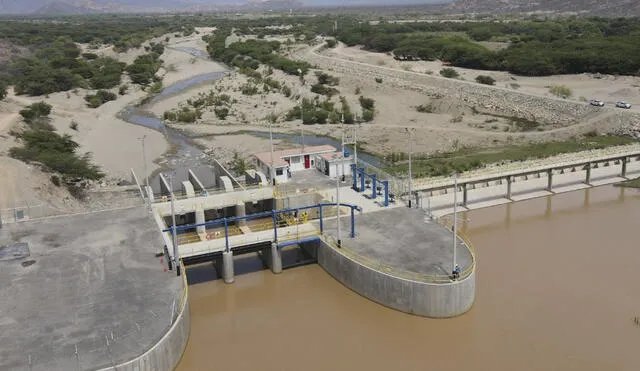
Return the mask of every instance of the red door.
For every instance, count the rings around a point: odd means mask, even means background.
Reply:
[[[309,169],[310,167],[310,157],[309,155],[305,155],[304,158],[304,165],[305,169]]]

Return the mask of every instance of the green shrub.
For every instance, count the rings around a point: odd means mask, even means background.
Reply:
[[[330,97],[339,93],[338,89],[328,87],[324,85],[320,84],[315,84],[310,88],[311,92],[322,95],[326,95],[326,96]]]
[[[571,97],[572,95],[572,91],[569,87],[562,85],[554,85],[550,87],[549,92],[554,95],[561,98],[565,99]]]
[[[225,107],[216,107],[214,110],[216,116],[221,120],[225,120],[229,113],[229,109]]]
[[[383,79],[379,77],[376,77],[375,80],[376,83],[382,83],[383,81]]]
[[[93,95],[88,95],[84,98],[87,103],[87,106],[91,108],[96,108],[107,102],[117,100],[117,94],[104,90],[100,90]]]
[[[364,111],[365,110],[373,110],[374,108],[375,101],[374,100],[370,98],[366,98],[362,96],[360,96],[359,99],[360,104]]]
[[[327,39],[325,43],[328,48],[334,48],[337,44],[336,40],[334,39]]]
[[[39,118],[48,116],[51,112],[52,106],[44,102],[38,102],[30,105],[24,109],[19,112],[20,114],[27,123],[31,123]]]
[[[78,131],[78,125],[79,125],[77,121],[72,120],[69,126],[72,130]]]
[[[316,76],[318,80],[318,84],[329,85],[334,86],[339,84],[339,78],[335,77],[323,72],[316,72]]]
[[[418,112],[425,113],[432,113],[435,111],[435,107],[430,103],[429,104],[421,105],[417,106],[416,109]]]
[[[362,117],[363,121],[368,122],[372,121],[374,117],[374,111],[372,110],[367,109],[363,109],[363,115]]]
[[[255,85],[251,83],[246,83],[242,85],[240,89],[243,95],[247,95],[250,96],[258,94],[258,87]]]
[[[485,75],[478,75],[475,80],[479,83],[481,84],[490,85],[495,85],[495,80],[493,77]]]
[[[126,84],[119,86],[119,94],[121,95],[125,95],[127,92],[129,88],[130,87]]]
[[[447,78],[458,78],[459,76],[459,74],[455,69],[447,67],[440,70],[440,75]]]
[[[3,100],[7,95],[7,85],[4,81],[0,81],[0,100]]]
[[[52,175],[50,178],[51,183],[58,187],[61,185],[60,177],[56,175]]]
[[[65,135],[61,136],[54,132],[38,130],[28,130],[16,136],[23,142],[23,147],[12,147],[9,152],[10,156],[27,162],[37,162],[42,164],[50,170],[60,173],[66,177],[88,179],[94,180],[101,179],[104,175],[97,166],[91,164],[91,157],[88,153],[81,156],[77,155],[76,151],[79,145],[71,139],[71,136]]]

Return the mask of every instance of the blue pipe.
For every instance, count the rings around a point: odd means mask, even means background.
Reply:
[[[312,237],[309,237],[298,240],[287,241],[280,244],[278,244],[278,248],[280,248],[291,245],[296,245],[302,243],[311,242],[320,240],[320,236],[316,236]]]
[[[360,184],[361,182],[360,192],[364,192],[365,190],[365,173],[364,168],[361,168],[359,169],[360,173]]]
[[[385,190],[384,199],[384,206],[387,207],[389,206],[389,187],[388,180],[383,181],[383,182]]]
[[[322,233],[324,229],[323,226],[324,226],[323,219],[323,207],[320,203],[319,207],[319,211],[320,227],[320,232]]]
[[[355,164],[351,164],[351,168],[353,180],[353,184],[352,188],[357,191],[357,171],[356,166]]]
[[[377,196],[377,190],[376,174],[371,174],[372,182],[372,199],[375,200]]]
[[[176,226],[176,231],[191,229],[201,226],[213,226],[223,224],[226,222],[232,222],[240,220],[248,220],[272,216],[295,211],[312,209],[321,207],[332,206],[336,206],[336,203],[323,203],[314,205],[301,207],[293,209],[294,208],[290,208],[279,210],[275,210],[253,214],[250,214],[246,216],[238,217],[239,216],[228,218],[218,219],[197,224],[193,224],[178,226]],[[360,210],[359,206],[350,204],[340,203],[341,206],[352,208]],[[169,227],[165,229],[161,232],[171,232],[171,228]]]

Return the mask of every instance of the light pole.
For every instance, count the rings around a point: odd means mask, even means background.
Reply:
[[[142,149],[143,162],[145,177],[145,186],[147,187],[145,190],[145,194],[147,194],[147,198],[150,199],[148,193],[149,182],[148,178],[148,174],[146,156],[145,144],[146,134],[141,137],[137,139],[141,141]]]
[[[173,173],[168,173],[169,181],[169,187],[171,202],[172,226],[172,234],[173,250],[174,254],[173,261],[174,265],[176,268],[177,275],[180,276],[179,257],[179,253],[177,239],[176,222],[175,213],[174,198],[175,198],[173,190]]]
[[[276,184],[275,174],[274,163],[273,139],[272,130],[272,124],[270,121],[269,125],[270,143],[271,169],[270,173],[272,181],[273,186],[277,185]]]
[[[457,279],[456,275],[458,269],[457,260],[457,205],[458,179],[458,175],[456,172],[454,175],[454,197],[453,220],[453,262],[452,273]]]
[[[413,136],[413,132],[410,128],[406,128],[409,135],[409,158],[408,179],[409,177],[408,185],[409,197],[408,204],[409,208],[412,208],[412,148]]]
[[[336,192],[337,214],[337,242],[338,248],[341,248],[341,236],[340,215],[340,195],[339,184],[338,167],[338,163],[336,163]],[[341,157],[342,156],[338,155],[336,157],[339,161]],[[342,155],[343,157],[344,155],[344,151]]]
[[[359,124],[354,127],[354,162],[357,169],[357,131]]]
[[[304,141],[304,125],[303,106],[302,87],[300,87],[300,102],[301,122],[301,133],[302,149],[304,153],[305,144]],[[302,83],[303,79],[302,70],[298,68],[298,72]]]

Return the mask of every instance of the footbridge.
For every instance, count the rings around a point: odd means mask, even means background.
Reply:
[[[272,269],[278,273],[281,269],[281,262],[273,262],[279,254],[278,249],[291,245],[296,245],[318,241],[325,229],[325,220],[337,216],[337,203],[321,203],[315,205],[262,212],[246,215],[221,218],[204,222],[165,227],[162,231],[165,235],[165,241],[178,241],[178,249],[167,247],[167,253],[171,261],[182,261],[187,265],[214,260],[223,257],[223,277],[227,283],[233,280],[232,255],[259,251],[270,250]],[[355,238],[355,213],[363,211],[359,206],[346,203],[340,203],[341,214],[350,219],[349,236]],[[175,234],[176,238],[170,238]],[[174,256],[177,251],[178,257]]]
[[[462,177],[457,180],[457,192],[462,192],[462,206],[467,206],[468,198],[468,191],[480,187],[486,187],[492,185],[501,185],[506,184],[505,199],[512,200],[512,183],[518,181],[525,181],[533,178],[537,179],[543,177],[547,177],[546,191],[553,194],[553,176],[569,172],[585,171],[583,183],[588,186],[592,186],[592,170],[600,167],[619,166],[618,176],[623,179],[627,179],[628,167],[630,163],[640,161],[640,150],[626,152],[596,157],[587,157],[582,159],[522,169],[504,171],[490,174],[468,177]],[[417,180],[414,184],[415,193],[430,196],[452,192],[456,189],[456,180],[449,178],[430,181],[423,181]]]

